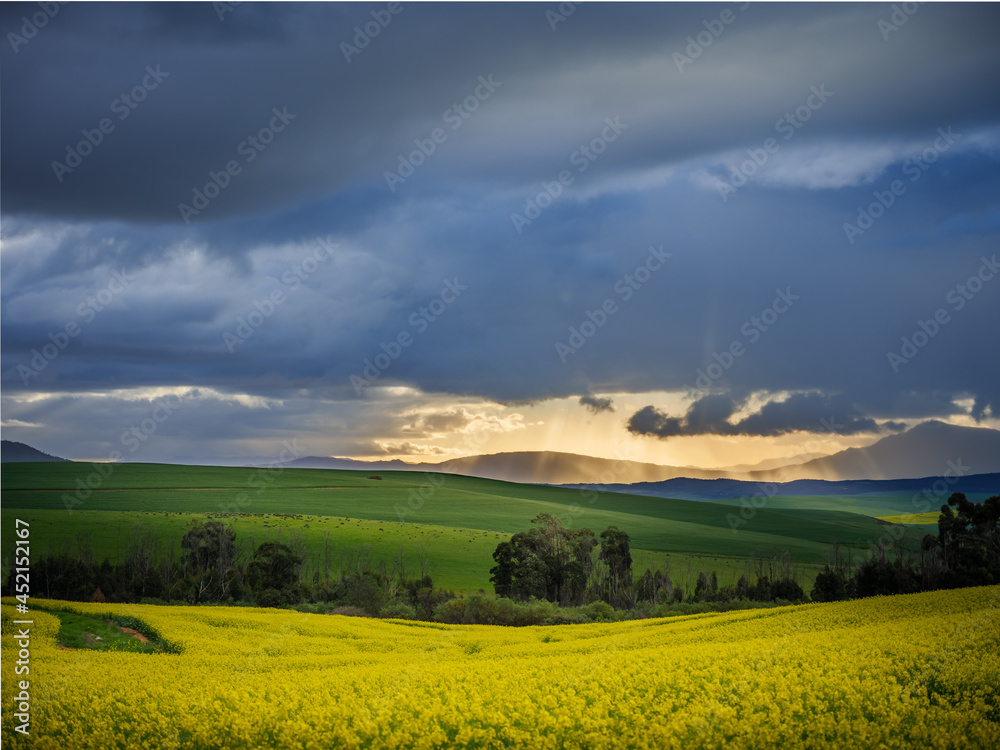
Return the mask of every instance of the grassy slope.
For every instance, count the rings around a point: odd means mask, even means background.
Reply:
[[[767,507],[777,509],[798,509],[839,510],[874,517],[882,517],[908,515],[930,509],[936,518],[938,509],[947,502],[947,495],[933,496],[928,498],[910,493],[882,493],[844,496],[786,496],[769,498]],[[981,502],[990,496],[988,493],[968,493],[967,497],[970,501]],[[740,499],[720,500],[720,504],[739,505]]]
[[[838,511],[779,508],[773,503],[745,515],[735,533],[729,523],[741,511],[728,505],[518,484],[451,475],[433,475],[439,486],[434,488],[423,473],[382,472],[382,481],[367,479],[368,472],[298,469],[274,470],[134,464],[103,467],[111,475],[99,481],[90,464],[5,464],[2,472],[3,506],[2,543],[5,560],[13,538],[14,516],[32,521],[32,543],[37,552],[74,546],[78,530],[90,530],[96,556],[114,555],[135,523],[147,523],[160,537],[176,544],[192,518],[237,511],[243,514],[234,519],[239,537],[262,541],[299,530],[312,549],[319,549],[326,529],[338,555],[368,544],[375,558],[388,558],[402,547],[410,565],[416,566],[416,547],[423,542],[432,562],[431,571],[439,585],[464,590],[487,588],[491,554],[499,540],[526,528],[530,519],[542,511],[561,516],[574,528],[588,527],[597,532],[612,524],[628,532],[640,558],[643,550],[670,554],[674,576],[680,578],[679,561],[688,556],[714,558],[710,564],[725,581],[751,551],[789,551],[798,562],[813,566],[824,561],[831,540],[865,547],[885,531],[872,518]],[[63,501],[88,479],[98,488],[68,512]],[[644,558],[661,561],[662,554]]]
[[[158,644],[151,642],[143,642],[124,632],[120,626],[106,619],[64,610],[45,610],[59,619],[60,627],[57,636],[58,644],[69,649],[84,649],[100,651],[125,651],[131,653],[156,653],[163,650]]]

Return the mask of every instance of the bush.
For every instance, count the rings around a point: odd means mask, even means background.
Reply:
[[[261,607],[278,608],[283,607],[286,603],[284,595],[276,589],[272,588],[268,588],[262,590],[257,593],[255,598],[257,606]]]
[[[353,574],[343,580],[346,592],[343,600],[345,604],[363,609],[369,615],[376,616],[389,600],[386,592],[374,573],[366,571],[360,574]]]
[[[806,597],[805,593],[799,584],[791,579],[785,578],[774,583],[771,588],[772,598],[776,600],[799,601],[804,601]]]
[[[546,619],[557,615],[559,608],[551,602],[536,600],[525,603],[518,603],[503,597],[491,599],[484,595],[476,594],[465,598],[452,599],[441,604],[435,609],[434,617],[436,621],[451,624],[477,624],[519,626],[539,625],[545,623]]]
[[[604,601],[596,601],[586,606],[584,610],[591,620],[597,622],[611,622],[616,620],[616,610]]]
[[[411,605],[400,602],[392,602],[383,607],[379,613],[379,618],[390,619],[417,620],[416,608]]]
[[[840,571],[832,571],[827,565],[822,573],[817,575],[811,594],[812,600],[818,602],[829,602],[847,599],[846,581]]]
[[[553,614],[545,618],[542,625],[564,625],[589,623],[593,621],[583,607],[561,607]]]
[[[431,589],[424,588],[419,589],[414,599],[414,603],[419,618],[430,621],[434,619],[434,614],[437,607],[444,602],[454,599],[455,595],[451,592],[437,589]]]
[[[564,609],[555,603],[544,599],[530,600],[526,603],[514,603],[514,615],[515,621],[523,621],[527,624],[544,624],[560,616]]]

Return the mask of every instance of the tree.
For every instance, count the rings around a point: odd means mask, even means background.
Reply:
[[[302,563],[302,558],[294,553],[288,546],[275,542],[262,543],[255,551],[252,561],[248,567],[248,579],[252,589],[258,596],[269,588],[278,591],[286,601],[292,601],[296,598],[299,569]]]
[[[226,579],[232,564],[235,546],[235,531],[217,520],[204,523],[196,520],[182,539],[183,561],[184,571],[190,582],[195,602],[225,595],[227,588]]]
[[[737,582],[735,589],[735,597],[739,599],[749,599],[751,586],[748,578],[746,575],[742,575]]]
[[[152,568],[154,559],[157,553],[157,541],[152,527],[142,523],[136,523],[126,541],[125,561],[126,577],[129,592],[134,595],[145,596],[155,596],[158,594],[148,593],[145,589],[145,583]]]
[[[220,548],[224,543],[222,538],[227,537],[230,543],[235,540],[235,531],[218,521],[210,521],[206,523],[195,520],[192,524],[191,529],[184,535],[181,545],[182,549],[186,551],[186,556],[194,566],[202,568],[211,568],[218,559]]]
[[[601,544],[599,558],[607,567],[607,593],[610,599],[617,599],[625,588],[630,588],[632,584],[632,557],[630,551],[630,539],[627,533],[611,525],[600,534]]]
[[[362,609],[369,615],[376,616],[389,600],[387,593],[384,586],[385,576],[373,571],[366,571],[362,573],[353,573],[344,579],[345,592],[344,603]]]
[[[493,583],[496,595],[502,597],[511,598],[513,594],[513,586],[515,566],[515,550],[512,541],[504,541],[499,544],[492,555],[497,564],[490,570],[491,576],[490,581]]]
[[[1000,495],[993,496],[981,503],[970,502],[963,493],[953,493],[941,510],[938,521],[939,539],[944,565],[950,570],[946,585],[954,586],[973,585],[988,585],[1000,581]],[[957,508],[957,513],[952,511],[952,507]]]
[[[789,601],[801,601],[805,599],[805,593],[799,584],[789,577],[784,577],[772,583],[771,594],[774,599],[781,599]]]
[[[700,572],[698,577],[692,599],[693,601],[698,602],[705,600],[708,596],[710,586],[708,578],[704,572]]]
[[[638,580],[635,587],[637,600],[656,604],[660,600],[669,600],[672,595],[672,584],[668,576],[661,570],[647,569]]]
[[[843,575],[838,571],[834,571],[826,564],[824,571],[817,575],[811,594],[812,600],[818,602],[826,602],[839,601],[847,598],[846,585]]]
[[[491,581],[498,596],[519,599],[537,598],[565,604],[579,604],[585,602],[587,577],[592,569],[592,551],[596,543],[590,530],[586,528],[574,531],[565,528],[559,520],[550,514],[540,514],[531,520],[535,527],[527,531],[517,533],[508,541],[499,544],[493,554],[496,564],[491,570]]]

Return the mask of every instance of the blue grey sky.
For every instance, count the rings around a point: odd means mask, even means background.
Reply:
[[[1000,8],[992,4],[535,4],[202,4],[2,4],[0,140],[3,436],[74,458],[275,455],[293,437],[307,454],[428,458],[517,449],[563,450],[664,462],[725,465],[799,452],[813,438],[827,450],[864,443],[927,419],[1000,427],[1000,267],[1000,45]]]

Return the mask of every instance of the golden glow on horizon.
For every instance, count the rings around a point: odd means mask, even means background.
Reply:
[[[294,421],[295,438],[303,455],[344,457],[359,460],[401,460],[408,463],[436,463],[459,457],[508,452],[549,451],[670,466],[715,469],[755,465],[763,461],[779,461],[805,455],[829,455],[848,448],[866,446],[886,436],[886,432],[843,436],[822,432],[788,434],[776,437],[702,435],[661,439],[630,434],[625,425],[630,416],[649,404],[670,415],[683,416],[692,402],[682,392],[600,393],[593,395],[612,400],[614,409],[595,412],[580,404],[577,396],[527,404],[506,405],[482,399],[428,393],[405,387],[372,387],[367,402],[328,400],[285,400],[185,386],[113,390],[103,393],[21,393],[4,397],[8,406],[66,399],[96,399],[99,407],[114,410],[129,407],[119,429],[112,429],[100,450],[88,443],[89,458],[73,452],[67,456],[79,461],[107,461],[110,449],[122,450],[118,440],[122,430],[149,416],[141,407],[166,398],[175,398],[187,405],[273,411],[280,425],[283,408],[295,414],[312,407],[309,418]],[[213,445],[204,446],[199,455],[225,457],[277,455],[274,437],[263,435],[250,438],[222,437]],[[192,442],[183,435],[169,437],[166,429],[157,432],[157,453],[147,450],[131,458],[170,463],[172,456],[190,456]],[[42,420],[19,419],[7,412],[2,426],[20,434],[6,436],[32,444],[52,428]],[[1000,419],[992,418],[977,422],[967,412],[941,420],[957,426],[1000,429]],[[756,413],[765,402],[785,399],[790,393],[755,394],[733,419]],[[957,402],[959,408],[972,409],[972,400]],[[61,450],[50,448],[46,451],[60,456]],[[910,426],[925,420],[910,420]],[[40,449],[48,447],[42,439]]]
[[[714,435],[678,437],[664,440],[631,434],[625,427],[627,418],[650,403],[672,414],[683,415],[689,404],[683,392],[655,392],[642,394],[597,394],[612,399],[615,410],[596,413],[579,404],[579,397],[555,399],[530,405],[508,406],[482,401],[455,402],[445,397],[422,402],[421,412],[428,414],[459,410],[492,416],[496,421],[519,425],[517,429],[496,429],[470,440],[469,428],[449,433],[436,433],[423,438],[409,433],[405,439],[417,446],[444,450],[440,455],[407,453],[360,455],[350,457],[363,460],[399,459],[410,463],[437,462],[472,455],[526,451],[551,451],[656,464],[714,469],[810,454],[831,454],[847,448],[869,445],[885,435],[879,434],[840,436],[829,434],[796,433],[775,437],[721,436]],[[755,398],[754,409],[765,401]],[[392,444],[398,441],[386,439],[382,444]]]

